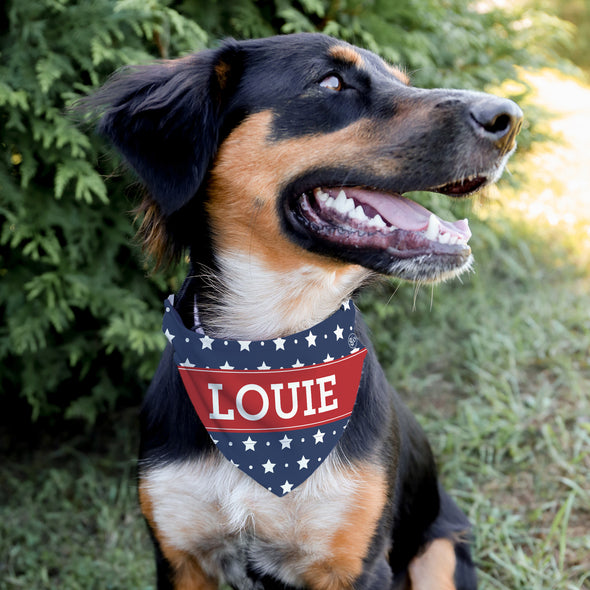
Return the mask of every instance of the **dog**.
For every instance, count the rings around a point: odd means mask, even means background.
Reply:
[[[188,254],[190,269],[181,290],[166,303],[165,322],[175,320],[176,334],[165,328],[170,340],[146,396],[141,415],[139,501],[156,549],[158,590],[213,590],[223,584],[239,590],[270,589],[475,590],[476,574],[470,550],[470,523],[439,483],[432,451],[419,425],[386,381],[359,313],[348,336],[357,364],[353,378],[331,375],[298,382],[283,366],[273,372],[275,383],[241,385],[237,395],[221,398],[224,365],[217,368],[215,383],[176,348],[193,339],[200,354],[225,346],[274,345],[278,354],[286,339],[298,334],[305,350],[316,349],[314,327],[333,317],[335,341],[351,317],[349,297],[378,274],[421,283],[452,279],[472,267],[467,221],[445,222],[403,195],[410,191],[431,191],[460,198],[498,180],[513,149],[524,115],[515,103],[483,93],[412,87],[405,73],[370,52],[321,34],[299,34],[244,41],[227,40],[218,47],[177,59],[127,69],[115,75],[90,101],[100,114],[97,132],[109,139],[146,188],[141,229],[148,250],[159,263]],[[332,412],[347,394],[352,396],[340,436],[310,475],[294,486],[289,475],[279,489],[267,489],[247,471],[272,472],[279,459],[256,456],[261,465],[241,465],[223,451],[210,417],[253,425],[272,410],[281,417],[308,412],[318,419]],[[214,408],[199,409],[188,390],[200,374]],[[239,429],[231,435],[245,457],[267,434],[245,434]],[[317,451],[333,430],[316,421],[310,453]],[[307,470],[306,450],[292,474]],[[300,431],[287,429],[283,442],[299,439]],[[247,380],[255,370],[241,371]]]

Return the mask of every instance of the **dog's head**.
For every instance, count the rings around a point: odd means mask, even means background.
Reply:
[[[472,264],[467,222],[445,222],[402,195],[410,191],[434,191],[453,196],[465,196],[498,179],[513,148],[523,115],[515,103],[482,93],[411,88],[405,75],[374,54],[320,34],[302,34],[223,44],[218,50],[208,50],[180,59],[123,71],[96,96],[95,104],[106,105],[99,130],[111,139],[148,188],[151,203],[146,216],[152,249],[159,251],[188,248],[194,261],[203,256],[213,266],[229,256],[247,255],[264,267],[283,272],[312,267],[334,271],[355,266],[410,280],[433,281],[459,274]]]

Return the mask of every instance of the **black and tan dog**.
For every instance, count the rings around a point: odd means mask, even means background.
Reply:
[[[142,230],[152,254],[162,259],[188,251],[192,268],[174,304],[187,328],[193,327],[196,295],[204,333],[219,338],[252,341],[279,337],[305,330],[331,315],[358,288],[377,273],[425,283],[457,276],[472,265],[467,222],[445,222],[401,195],[419,189],[461,197],[497,180],[514,148],[523,115],[514,103],[482,93],[412,88],[404,74],[372,53],[317,33],[227,43],[184,58],[131,69],[116,75],[91,101],[102,113],[98,130],[112,141],[149,190]],[[139,498],[156,546],[159,589],[210,590],[224,583],[236,589],[355,589],[472,590],[477,584],[468,544],[469,522],[439,485],[431,450],[422,430],[387,383],[372,349],[365,360],[356,406],[344,436],[322,466],[294,492],[278,498],[236,468],[218,452],[191,405],[168,346],[147,395],[142,415]],[[365,343],[369,340],[360,322],[356,329]]]

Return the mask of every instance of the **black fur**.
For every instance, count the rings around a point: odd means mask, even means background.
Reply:
[[[97,132],[108,137],[140,177],[166,216],[178,210],[192,198],[203,181],[217,147],[221,117],[221,107],[216,99],[212,68],[217,59],[215,52],[203,52],[185,59],[181,66],[168,64],[131,68],[116,75],[94,99],[111,105],[100,121]]]

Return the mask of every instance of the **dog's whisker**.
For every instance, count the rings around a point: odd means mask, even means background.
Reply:
[[[420,288],[422,283],[418,280],[414,285],[414,290],[413,301],[412,312],[415,312],[417,308],[417,299]]]
[[[395,288],[388,298],[386,305],[389,306],[393,298],[397,293],[401,285],[401,282],[398,282],[395,287]]]

